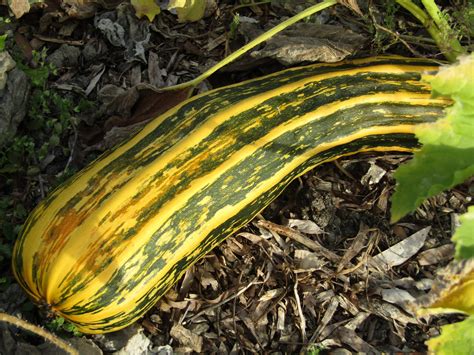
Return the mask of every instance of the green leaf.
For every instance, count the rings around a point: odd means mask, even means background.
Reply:
[[[457,229],[452,239],[456,246],[455,258],[459,260],[462,259],[474,258],[474,206],[470,206],[467,213],[463,214],[460,218],[461,224]]]
[[[6,33],[1,35],[0,36],[0,52],[5,50],[5,43],[8,36],[8,33]]]
[[[46,67],[32,68],[26,67],[21,68],[30,79],[34,87],[42,88],[45,84],[50,74],[50,70]]]
[[[412,160],[400,167],[395,173],[397,184],[396,191],[392,199],[392,222],[396,221],[408,213],[414,210],[427,198],[433,196],[442,191],[461,183],[474,174],[474,53],[464,58],[456,65],[443,68],[434,76],[427,76],[423,78],[431,84],[435,93],[451,97],[454,101],[453,105],[446,110],[446,117],[432,124],[428,124],[417,127],[415,133],[419,140],[423,145],[420,151],[416,152]]]
[[[151,22],[154,20],[155,16],[159,14],[161,11],[160,7],[156,4],[155,0],[131,0],[131,4],[135,9],[137,18],[143,18],[141,17],[146,16],[149,20]]]
[[[430,351],[438,355],[459,354],[474,354],[474,317],[470,316],[462,322],[446,325],[441,328],[441,335],[431,339],[426,342]]]
[[[206,7],[206,0],[170,0],[168,7],[168,11],[169,10],[175,9],[177,13],[179,22],[192,22],[200,20],[204,15]]]

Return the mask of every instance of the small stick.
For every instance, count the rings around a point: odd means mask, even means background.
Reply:
[[[5,313],[0,313],[0,321],[8,323],[23,329],[42,337],[66,352],[72,355],[79,355],[79,352],[75,349],[68,343],[47,331],[37,326],[13,316],[9,315]]]

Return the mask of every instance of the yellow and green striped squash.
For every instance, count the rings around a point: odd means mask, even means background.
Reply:
[[[251,219],[280,194],[291,181],[319,164],[358,152],[375,151],[411,151],[417,144],[412,133],[416,125],[436,120],[443,115],[443,109],[451,103],[446,100],[431,98],[429,85],[420,82],[421,72],[437,70],[437,65],[424,60],[395,57],[377,57],[332,64],[320,64],[290,69],[257,79],[210,91],[190,99],[156,118],[135,136],[98,159],[51,193],[30,215],[14,248],[13,269],[19,283],[36,303],[69,320],[85,333],[100,333],[118,330],[137,320],[176,282],[187,268]]]

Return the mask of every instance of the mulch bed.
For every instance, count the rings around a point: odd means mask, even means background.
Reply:
[[[472,181],[427,201],[413,214],[394,224],[389,223],[390,197],[394,188],[392,173],[408,156],[363,154],[322,165],[293,182],[286,191],[254,220],[192,267],[185,276],[139,323],[150,340],[152,351],[199,352],[271,352],[292,353],[302,351],[317,353],[318,349],[365,352],[426,351],[424,341],[439,333],[439,327],[457,318],[444,316],[421,320],[415,317],[412,301],[430,290],[437,277],[437,272],[452,260],[454,251],[450,238],[457,223],[457,217],[471,201]],[[163,11],[152,24],[134,17],[132,6],[124,3],[106,8],[97,6],[92,17],[81,19],[70,15],[57,3],[50,2],[48,8],[34,10],[17,21],[0,25],[14,34],[7,48],[15,60],[33,69],[52,64],[55,68],[43,88],[57,93],[77,106],[84,101],[89,102],[71,117],[75,123],[59,135],[59,143],[37,162],[26,161],[24,170],[0,174],[0,197],[8,201],[0,237],[0,244],[10,247],[26,215],[48,191],[104,151],[131,135],[148,121],[184,99],[187,93],[157,94],[152,88],[172,85],[193,78],[259,33],[297,11],[300,2],[239,8],[240,25],[232,31],[233,2],[220,1],[208,17],[196,23],[179,25],[174,15]],[[345,38],[330,41],[327,37],[310,44],[314,49],[283,60],[297,64],[326,48],[325,57],[346,55],[360,57],[384,53],[442,58],[422,27],[397,7],[385,13],[381,4],[371,4],[363,18],[341,6],[323,12],[313,18],[314,25],[337,26]],[[261,46],[254,54],[245,56],[198,87],[198,92],[261,75],[284,68],[280,51]],[[20,293],[11,274],[8,253],[0,262],[1,309],[43,325],[48,323]],[[411,254],[394,256],[392,265],[380,265],[378,255],[387,250],[397,251],[395,244],[403,242]],[[11,330],[13,341],[38,345],[42,341]],[[32,134],[30,112],[19,126],[17,135]],[[104,349],[103,338],[89,337]],[[36,53],[44,53],[48,64],[43,64]],[[119,24],[124,31],[120,37],[114,30]],[[72,336],[61,328],[58,333],[67,337]],[[0,14],[6,19],[7,13],[3,6]],[[294,37],[302,40],[296,26]],[[284,42],[275,42],[274,47],[281,48]]]

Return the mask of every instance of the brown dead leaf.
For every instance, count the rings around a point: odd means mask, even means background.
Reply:
[[[357,0],[338,0],[338,4],[339,3],[348,8],[349,8],[358,14],[358,15],[363,16],[363,14],[358,4]]]
[[[370,161],[370,166],[368,170],[365,175],[361,178],[361,184],[368,186],[376,184],[386,175],[387,171],[376,164],[375,161]]]
[[[366,242],[368,237],[368,227],[363,224],[360,225],[359,232],[353,240],[350,246],[346,251],[338,264],[337,268],[337,272],[341,272],[345,267],[353,258],[359,254],[362,249],[366,246]]]
[[[325,311],[323,316],[319,322],[317,327],[309,341],[311,343],[313,343],[319,340],[320,340],[320,336],[324,331],[333,317],[336,311],[339,306],[339,302],[338,298],[335,297],[330,299],[329,303]]]
[[[362,310],[366,311],[381,317],[391,322],[396,321],[404,325],[411,324],[416,324],[419,322],[412,316],[411,316],[392,304],[382,301],[377,298],[373,297],[367,300],[365,299],[360,299],[360,306]]]
[[[284,235],[292,239],[314,251],[321,254],[329,260],[337,263],[340,259],[338,255],[327,249],[317,242],[288,227],[278,225],[274,223],[267,221],[262,220],[257,223],[260,226]]]
[[[380,353],[374,347],[366,342],[356,334],[356,332],[352,330],[345,327],[339,327],[336,331],[337,337],[340,341],[347,345],[351,347],[354,351],[367,354],[373,354]]]
[[[398,265],[402,264],[415,255],[423,246],[431,227],[426,227],[415,233],[414,234],[373,257],[370,261],[370,264],[374,267],[380,270],[386,270]]]
[[[398,288],[392,288],[388,289],[382,289],[381,292],[382,299],[387,302],[398,305],[408,312],[411,312],[407,307],[408,304],[415,301],[415,297],[414,297],[409,293],[405,290]]]
[[[209,286],[215,291],[217,290],[219,285],[218,282],[209,271],[198,269],[199,270],[200,278],[200,282],[204,289],[208,288]]]
[[[294,253],[294,258],[298,268],[305,271],[319,270],[327,263],[316,253],[301,249],[297,249]],[[294,271],[297,272],[297,270]]]
[[[180,325],[174,325],[169,334],[183,346],[191,348],[194,352],[201,353],[203,344],[203,338],[200,336]]]
[[[417,259],[419,264],[423,266],[429,265],[433,265],[444,262],[450,260],[454,257],[454,251],[455,249],[453,244],[446,244],[435,248],[429,249],[422,252],[418,255]]]
[[[137,88],[139,93],[139,97],[134,107],[132,116],[129,121],[135,123],[140,122],[150,119],[155,118],[184,101],[188,98],[189,88],[174,91],[158,92],[140,84]]]
[[[99,6],[97,1],[85,0],[61,0],[61,7],[66,11],[67,15],[73,18],[81,19],[85,19],[93,17],[96,13]]]
[[[337,62],[352,54],[360,48],[366,40],[364,36],[345,29],[339,26],[327,25],[322,25],[307,23],[299,23],[279,33],[267,41],[266,46],[262,49],[251,53],[251,56],[257,59],[268,57],[276,59],[285,65],[294,65],[306,61],[313,62],[317,61],[324,62]]]
[[[19,18],[30,11],[30,4],[28,0],[12,0],[9,5],[9,6],[16,18]]]
[[[310,220],[293,219],[289,219],[287,223],[288,227],[297,229],[300,232],[308,234],[314,234],[316,235],[325,233],[323,229],[322,229],[314,222]]]

